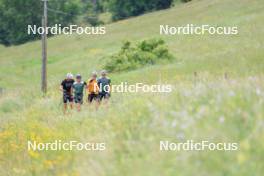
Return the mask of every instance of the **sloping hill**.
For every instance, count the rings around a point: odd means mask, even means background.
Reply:
[[[85,72],[86,75],[95,68],[100,68],[101,64],[101,58],[117,51],[120,47],[122,40],[139,40],[156,36],[159,36],[159,24],[167,24],[173,26],[179,26],[189,24],[207,24],[223,26],[238,26],[239,30],[239,36],[184,35],[164,37],[168,43],[171,50],[178,58],[193,62],[208,61],[212,64],[209,69],[216,70],[211,68],[212,65],[220,70],[227,66],[232,65],[231,69],[235,69],[233,63],[237,63],[237,60],[241,61],[251,57],[251,66],[259,67],[258,60],[263,54],[259,52],[262,48],[263,34],[262,22],[263,18],[263,5],[257,0],[250,1],[244,0],[240,2],[227,0],[219,1],[202,0],[198,2],[196,1],[172,8],[172,9],[149,14],[139,17],[121,21],[106,26],[107,34],[102,36],[91,36],[85,35],[79,36],[75,35],[71,36],[60,36],[51,38],[48,42],[49,66],[49,79],[55,79],[63,77],[65,72],[72,70],[74,72]],[[8,48],[1,48],[1,70],[10,77],[6,80],[5,75],[1,75],[1,82],[2,87],[24,86],[28,86],[28,81],[38,83],[39,81],[39,75],[41,51],[41,43],[37,41],[20,46]],[[245,73],[245,69],[248,70],[246,63],[241,63],[237,69],[238,73]],[[200,63],[198,69],[206,66]],[[22,75],[17,80],[17,74]],[[32,79],[27,79],[32,74]],[[264,70],[262,67],[256,70]],[[239,72],[242,68],[243,72]]]
[[[151,13],[138,17],[120,21],[106,26],[107,34],[102,36],[56,36],[48,40],[48,75],[49,91],[47,97],[42,98],[39,90],[40,78],[40,63],[41,49],[40,40],[23,45],[8,48],[0,47],[0,86],[7,91],[0,96],[0,121],[1,125],[0,136],[0,175],[151,175],[253,175],[262,175],[264,166],[262,161],[264,140],[263,130],[264,104],[264,60],[264,30],[263,26],[264,12],[264,3],[260,0],[196,0],[167,10]],[[114,93],[108,106],[101,106],[99,112],[85,106],[81,113],[73,112],[68,117],[62,114],[61,94],[58,90],[58,85],[67,72],[80,73],[87,79],[91,71],[101,69],[104,62],[104,58],[118,51],[123,40],[136,41],[153,37],[161,37],[166,41],[171,51],[177,59],[172,64],[152,66],[133,71],[110,75],[114,84],[126,81],[130,83],[143,82],[149,84],[170,84],[174,85],[173,92],[169,94],[133,93],[126,93],[122,94]],[[159,27],[162,23],[174,26],[179,26],[189,24],[208,24],[222,26],[237,26],[240,34],[233,36],[205,35],[187,35],[159,36]],[[173,142],[192,140],[197,141],[207,140],[213,142],[239,142],[239,150],[226,152],[222,151],[175,151],[165,152],[159,151],[159,140],[169,140]],[[106,142],[107,150],[102,152],[80,151],[43,151],[39,152],[27,151],[27,140],[35,140],[45,142],[51,142],[55,140],[89,142]]]

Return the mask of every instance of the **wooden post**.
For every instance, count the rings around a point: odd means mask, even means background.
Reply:
[[[46,31],[47,27],[47,0],[41,0],[44,2],[42,24],[43,29],[44,27],[44,33],[42,35],[42,65],[41,82],[41,89],[44,94],[46,94],[47,90],[47,35]]]

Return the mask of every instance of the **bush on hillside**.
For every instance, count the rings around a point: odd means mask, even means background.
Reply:
[[[173,59],[173,57],[169,52],[168,48],[165,44],[164,40],[160,39],[150,39],[148,40],[142,40],[144,41],[138,43],[134,46],[132,46],[131,42],[128,41],[124,42],[119,52],[111,56],[110,57],[109,61],[105,64],[104,68],[110,72],[114,72],[137,69],[146,65],[152,65],[162,61],[167,61]]]
[[[174,2],[174,4],[177,3],[186,3],[191,1],[193,0],[174,0],[173,4]]]
[[[94,26],[98,26],[103,24],[103,23],[99,18],[98,14],[87,14],[84,18],[86,22],[87,22],[91,25]]]

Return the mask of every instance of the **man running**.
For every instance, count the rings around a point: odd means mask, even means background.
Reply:
[[[101,73],[101,78],[97,80],[99,81],[97,81],[99,88],[99,97],[100,101],[104,98],[106,100],[108,100],[110,97],[110,87],[111,81],[110,79],[105,76],[107,76],[107,72],[104,70],[102,70]]]
[[[74,98],[75,102],[77,105],[77,110],[80,111],[81,109],[81,104],[83,104],[83,92],[86,87],[86,82],[82,81],[82,78],[80,74],[77,74],[76,77],[76,82],[74,82],[73,86],[74,94]]]
[[[97,101],[98,100],[99,88],[97,82],[97,74],[96,72],[92,72],[92,74],[90,80],[86,81],[88,82],[87,88],[88,94],[88,103],[92,103],[93,100]]]
[[[61,82],[60,89],[63,93],[63,97],[64,109],[64,114],[66,113],[67,107],[67,103],[69,102],[71,110],[72,108],[73,110],[73,102],[72,87],[74,82],[73,75],[70,73],[69,72],[66,76],[66,79],[65,79]]]

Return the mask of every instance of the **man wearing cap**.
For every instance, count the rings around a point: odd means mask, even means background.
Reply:
[[[66,78],[61,82],[60,89],[63,93],[63,97],[64,109],[64,113],[66,112],[67,108],[67,104],[69,101],[71,109],[73,109],[73,102],[72,87],[74,82],[73,75],[70,73],[69,72],[66,76]]]
[[[107,100],[108,100],[110,96],[111,81],[108,77],[107,79],[107,72],[104,70],[102,70],[101,73],[101,78],[97,80],[99,81],[97,81],[99,88],[99,96],[100,102],[103,98]]]
[[[82,78],[80,74],[77,74],[76,76],[76,80],[73,85],[74,96],[74,100],[77,106],[77,110],[80,111],[81,109],[81,105],[83,102],[83,93],[86,87],[86,82],[82,81]]]

